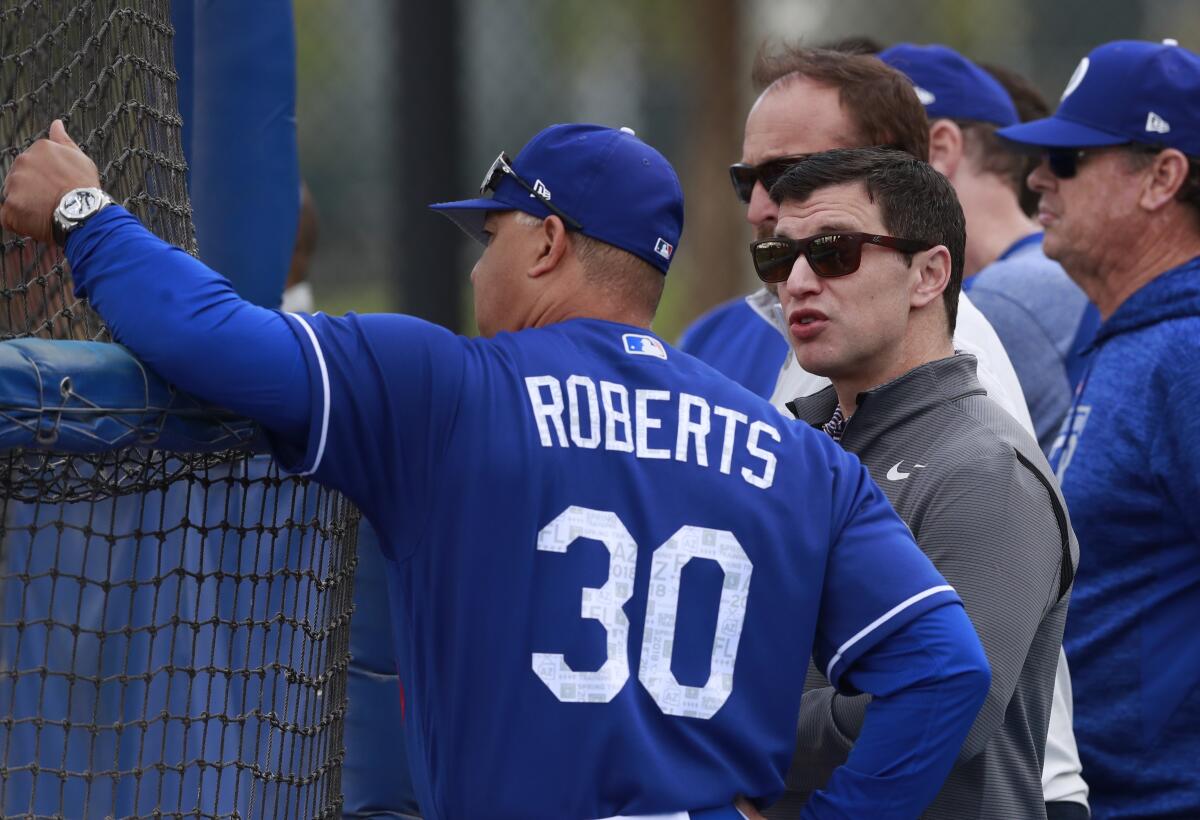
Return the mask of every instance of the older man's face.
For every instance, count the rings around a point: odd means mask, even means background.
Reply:
[[[754,165],[785,157],[815,153],[841,147],[856,147],[860,145],[854,125],[840,104],[838,90],[803,78],[798,78],[767,90],[754,105],[747,118],[741,162]],[[746,219],[755,229],[756,238],[763,239],[774,235],[778,209],[761,183],[755,184],[747,210]]]
[[[1037,218],[1045,232],[1043,248],[1047,256],[1059,262],[1070,275],[1086,289],[1089,281],[1100,275],[1109,267],[1106,263],[1130,246],[1128,242],[1145,229],[1143,212],[1138,206],[1142,173],[1131,167],[1125,151],[1120,146],[1084,149],[1082,158],[1078,160],[1076,174],[1068,179],[1060,179],[1052,173],[1045,158],[1028,176],[1028,185],[1040,195]]]

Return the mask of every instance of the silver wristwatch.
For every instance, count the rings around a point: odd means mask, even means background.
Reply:
[[[86,187],[72,190],[65,194],[54,211],[52,220],[54,237],[58,244],[64,245],[69,234],[102,209],[114,203],[113,199],[101,189]]]

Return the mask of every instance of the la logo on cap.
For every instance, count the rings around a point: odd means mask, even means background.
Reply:
[[[923,106],[928,106],[936,102],[936,96],[928,90],[918,85],[914,85],[914,89],[919,101]]]
[[[1090,65],[1090,59],[1085,56],[1080,62],[1073,73],[1060,99],[1063,100],[1076,90],[1082,82],[1087,72]]]

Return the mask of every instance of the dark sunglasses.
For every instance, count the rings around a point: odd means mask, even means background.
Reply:
[[[777,158],[755,165],[736,163],[729,167],[730,176],[737,197],[744,203],[749,203],[756,182],[761,182],[767,191],[790,169],[806,158],[809,154],[804,154]]]
[[[1103,146],[1083,149],[1079,148],[1045,148],[1044,153],[1049,169],[1056,178],[1063,179],[1070,179],[1076,176],[1079,166],[1086,158],[1106,149],[1117,148],[1138,153],[1152,154],[1159,153],[1162,149],[1155,145],[1136,143],[1128,143],[1114,146]]]
[[[536,187],[529,184],[516,173],[506,152],[502,151],[492,163],[485,175],[479,189],[481,194],[487,191],[495,193],[501,179],[506,174],[531,195],[540,200],[553,214],[557,216],[572,230],[580,231],[584,228],[581,223],[568,215],[552,203],[549,192],[545,190],[544,186]]]
[[[1065,148],[1049,148],[1044,152],[1050,172],[1058,179],[1071,179],[1077,175],[1079,164],[1089,155],[1089,150],[1085,149]]]
[[[751,244],[751,254],[757,275],[764,283],[773,284],[785,282],[799,256],[803,254],[812,270],[819,276],[828,278],[845,276],[856,271],[860,265],[863,244],[874,244],[908,254],[933,248],[933,243],[858,232],[820,234],[801,239],[778,237],[756,241]]]

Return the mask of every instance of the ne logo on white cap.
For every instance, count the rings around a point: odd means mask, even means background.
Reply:
[[[1090,65],[1090,59],[1085,56],[1080,62],[1069,80],[1067,85],[1059,101],[1064,99],[1076,90],[1083,80],[1087,72]]]

